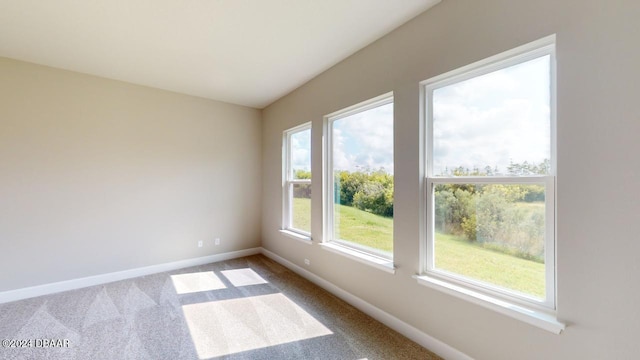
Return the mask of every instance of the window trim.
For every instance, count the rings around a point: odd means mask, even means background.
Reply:
[[[297,184],[312,184],[312,179],[293,179],[293,172],[291,160],[292,151],[291,136],[300,132],[312,129],[312,123],[308,122],[283,131],[283,149],[282,154],[283,158],[282,177],[282,223],[281,232],[295,239],[305,242],[309,242],[312,240],[311,233],[300,229],[292,227],[293,197],[293,186]],[[310,149],[311,152],[311,144]]]
[[[394,103],[394,95],[392,91],[373,98],[323,116],[323,137],[325,140],[325,147],[323,153],[323,222],[323,235],[322,245],[328,245],[323,248],[336,252],[341,252],[350,258],[356,258],[360,261],[392,273],[396,272],[393,263],[393,253],[389,256],[375,249],[371,249],[340,239],[333,239],[334,231],[334,200],[333,152],[332,125],[333,122],[386,104]]]
[[[556,254],[557,224],[557,208],[556,185],[557,177],[556,110],[556,36],[552,35],[421,82],[421,103],[422,133],[424,184],[421,198],[424,224],[421,228],[420,255],[420,274],[415,277],[419,283],[474,302],[558,334],[566,327],[556,319],[557,303],[557,269]],[[514,177],[433,177],[433,115],[433,90],[470,79],[547,55],[550,56],[550,169],[549,175]],[[545,298],[542,302],[531,297],[484,283],[462,276],[448,273],[434,268],[434,212],[433,185],[440,183],[544,183],[545,187],[545,257]]]

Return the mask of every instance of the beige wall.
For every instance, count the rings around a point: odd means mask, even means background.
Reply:
[[[425,332],[478,359],[636,359],[640,351],[640,285],[640,245],[637,228],[640,200],[638,185],[640,174],[637,157],[640,152],[640,120],[637,106],[640,89],[639,3],[635,1],[503,0],[444,0],[441,4],[327,71],[263,111],[263,211],[262,234],[264,247],[301,266],[305,257],[311,260],[309,270]],[[556,335],[420,285],[410,277],[418,271],[420,214],[419,196],[423,175],[420,152],[419,81],[535,40],[557,33],[558,91],[558,221],[557,226],[558,316],[569,325],[564,334]],[[321,175],[321,131],[323,115],[389,91],[395,93],[395,259],[398,271],[392,275],[321,249],[317,244],[308,245],[283,236],[278,232],[281,216],[281,134],[284,129],[309,121],[313,121],[313,239],[322,240]]]
[[[254,247],[260,245],[260,229],[261,113],[257,110],[0,58],[0,287],[2,291]],[[213,247],[214,236],[221,236],[221,246]],[[205,241],[204,248],[197,248],[197,240]]]

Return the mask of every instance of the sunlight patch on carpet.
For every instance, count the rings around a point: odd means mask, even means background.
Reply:
[[[264,284],[269,283],[253,270],[249,268],[242,268],[244,269],[226,270],[220,272],[236,287],[246,286],[251,285]]]
[[[211,271],[203,272],[183,274],[170,275],[177,294],[182,294],[200,292],[214,290],[225,289],[226,285]]]
[[[182,308],[197,352],[200,359],[222,356],[333,334],[330,330],[299,306],[282,294],[274,294],[227,300],[184,305]]]

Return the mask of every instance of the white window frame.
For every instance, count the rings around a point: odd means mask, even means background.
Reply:
[[[334,190],[335,182],[333,170],[333,151],[332,126],[333,122],[350,116],[359,113],[394,102],[393,92],[389,92],[346,108],[324,116],[324,132],[325,144],[323,178],[324,182],[323,195],[323,212],[324,218],[323,225],[323,231],[324,235],[322,243],[324,249],[334,252],[352,259],[375,267],[390,273],[395,273],[395,268],[393,262],[393,255],[343,240],[334,238]]]
[[[555,191],[556,175],[556,79],[555,34],[517,48],[421,82],[423,94],[423,103],[425,158],[425,185],[424,208],[426,208],[426,226],[422,229],[423,233],[421,244],[421,274],[416,277],[419,283],[468,300],[556,333],[560,333],[564,328],[564,324],[557,322],[556,315],[556,197]],[[464,176],[433,176],[433,90],[512,66],[547,55],[550,56],[550,171],[548,175],[484,177]],[[437,184],[536,184],[545,185],[545,296],[542,300],[435,268],[434,191]]]
[[[308,242],[311,242],[311,233],[300,229],[294,228],[292,224],[293,214],[293,187],[297,184],[305,184],[312,185],[312,179],[294,179],[293,174],[292,159],[292,144],[291,139],[292,135],[296,134],[303,131],[311,130],[313,125],[309,122],[304,124],[288,129],[283,132],[283,178],[282,185],[283,203],[282,230],[288,235],[296,239]]]

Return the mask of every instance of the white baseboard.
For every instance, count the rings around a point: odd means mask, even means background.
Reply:
[[[473,360],[472,358],[456,349],[431,336],[408,324],[343,289],[299,266],[262,247],[262,254],[279,263],[331,293],[406,337],[446,359],[457,360]]]
[[[66,291],[91,286],[98,285],[153,274],[188,267],[202,265],[261,253],[261,248],[252,248],[248,249],[183,260],[167,263],[138,268],[98,275],[69,280],[2,292],[0,292],[0,304],[8,302]]]

